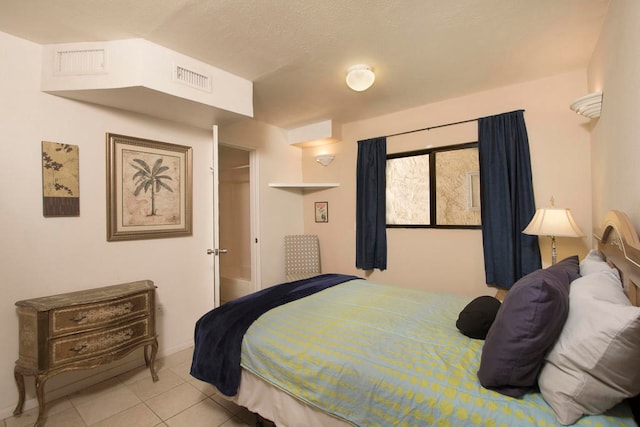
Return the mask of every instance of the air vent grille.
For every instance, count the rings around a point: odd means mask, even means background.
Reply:
[[[192,70],[178,65],[174,66],[174,80],[182,83],[194,88],[204,91],[211,92],[211,77],[209,76]]]
[[[85,49],[83,50],[68,50],[55,52],[55,74],[64,75],[74,75],[106,73],[106,49]]]

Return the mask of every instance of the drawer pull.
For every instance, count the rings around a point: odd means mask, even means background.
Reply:
[[[82,312],[78,312],[75,317],[70,319],[78,324],[89,322],[93,323],[119,317],[131,313],[134,306],[132,302],[128,302],[123,304],[90,310]]]
[[[84,352],[89,346],[89,344],[85,343],[80,343],[82,344],[78,344],[70,349],[70,350],[79,354],[80,353]]]
[[[134,334],[133,329],[129,328],[115,333],[102,336],[92,341],[79,343],[69,349],[71,351],[77,354],[83,354],[89,352],[99,351],[103,349],[113,347],[132,338]]]
[[[86,320],[87,316],[88,316],[86,312],[81,312],[83,313],[78,313],[76,317],[72,318],[71,320],[77,323],[79,323],[85,320]]]

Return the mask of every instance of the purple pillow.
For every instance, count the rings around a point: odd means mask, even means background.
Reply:
[[[565,259],[546,269],[537,270],[518,280],[508,292],[487,335],[482,352],[478,376],[481,384],[485,387],[512,397],[520,397],[532,388],[537,387],[537,378],[542,367],[545,355],[557,340],[567,318],[569,307],[569,288],[571,281],[579,276],[579,261],[577,255]]]

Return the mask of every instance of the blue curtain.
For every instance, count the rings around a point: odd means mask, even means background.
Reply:
[[[528,138],[523,111],[512,112],[478,119],[478,141],[481,189],[481,214],[486,284],[508,289],[521,277],[541,267],[541,261],[537,236],[526,235],[522,233],[535,213],[535,206],[532,179]]]
[[[358,141],[357,178],[356,211],[356,267],[365,270],[378,269],[385,270],[387,263],[386,218],[386,137],[379,137],[366,140]]]

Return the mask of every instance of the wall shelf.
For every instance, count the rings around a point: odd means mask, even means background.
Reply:
[[[338,183],[269,183],[268,186],[274,188],[286,189],[306,191],[310,191],[323,190],[325,189],[338,187],[341,185]]]

